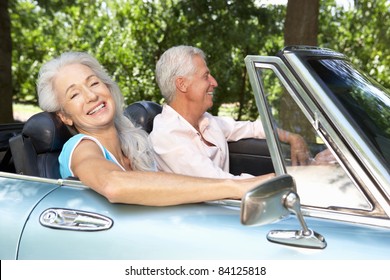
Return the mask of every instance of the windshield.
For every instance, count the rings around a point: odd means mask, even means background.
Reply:
[[[333,94],[333,96],[342,106],[347,111],[353,125],[361,130],[385,161],[390,165],[390,92],[365,75],[354,68],[347,60],[323,59],[321,60],[313,60],[307,61]]]

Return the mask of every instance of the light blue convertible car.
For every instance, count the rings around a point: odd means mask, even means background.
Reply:
[[[287,47],[274,56],[248,56],[245,61],[259,113],[267,133],[267,141],[248,139],[229,144],[231,172],[259,174],[275,172],[278,176],[250,191],[241,201],[227,200],[167,207],[150,207],[109,203],[106,199],[73,178],[59,180],[57,156],[71,132],[50,113],[37,113],[24,124],[0,126],[0,259],[220,259],[262,259],[273,260],[290,259],[390,259],[390,93],[355,68],[345,56],[332,50],[307,47]],[[279,141],[275,132],[277,127],[300,134],[307,142],[312,157],[306,165],[294,166],[289,158],[289,147]],[[126,111],[141,125],[150,132],[153,118],[162,108],[157,104],[143,100],[129,106]]]

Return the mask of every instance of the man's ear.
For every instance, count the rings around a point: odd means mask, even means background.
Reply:
[[[60,111],[56,113],[59,117],[63,123],[64,123],[69,126],[73,126],[73,122],[70,117],[67,116],[67,114],[61,111]]]
[[[187,90],[188,84],[187,86],[187,81],[185,77],[178,77],[177,79],[176,77],[175,84],[177,89],[182,92],[186,92]]]

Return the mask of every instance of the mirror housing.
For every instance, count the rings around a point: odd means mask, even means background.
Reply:
[[[284,174],[273,178],[247,192],[242,199],[241,214],[241,223],[249,226],[270,224],[271,223],[277,221],[290,214],[290,211],[284,206],[284,201],[289,193],[296,191],[295,183],[292,177],[288,174]]]
[[[246,193],[242,200],[241,215],[241,223],[248,226],[270,224],[283,218],[293,212],[300,222],[302,230],[273,230],[267,234],[267,239],[271,242],[297,247],[315,249],[324,249],[327,245],[324,237],[308,228],[302,214],[299,196],[296,192],[295,182],[290,175],[284,174],[271,179]]]

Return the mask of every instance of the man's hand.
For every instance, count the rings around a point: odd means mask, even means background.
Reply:
[[[291,150],[291,158],[292,164],[293,166],[300,165],[308,165],[309,163],[310,157],[310,153],[306,143],[302,136],[301,136],[297,134],[291,134],[291,132],[288,138],[288,143],[290,144]]]
[[[318,153],[313,160],[311,164],[314,165],[327,165],[336,164],[337,162],[336,158],[334,156],[329,149],[326,149],[321,152]]]

